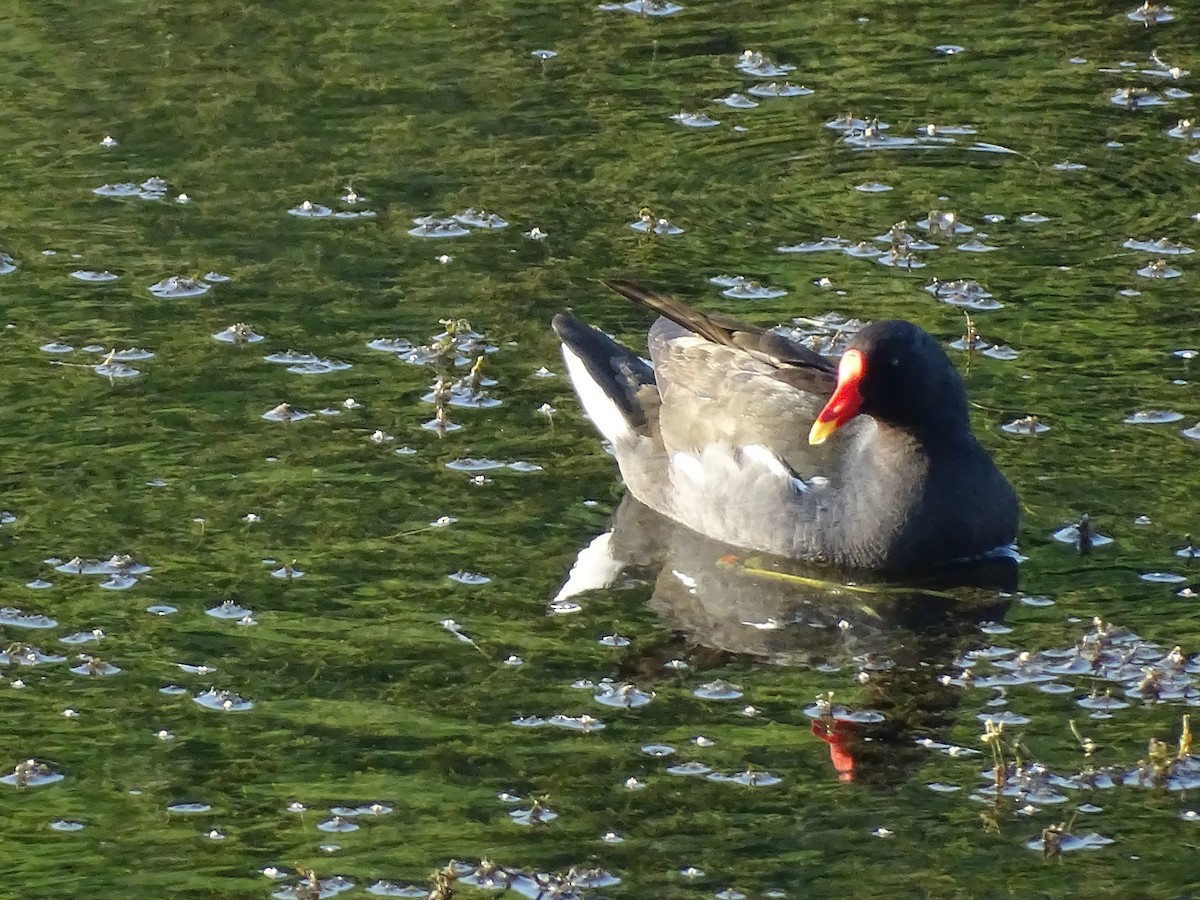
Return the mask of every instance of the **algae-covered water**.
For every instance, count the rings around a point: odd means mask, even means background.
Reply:
[[[0,619],[0,896],[47,897],[481,896],[504,887],[528,897],[1175,897],[1199,894],[1200,772],[1185,717],[1200,701],[1200,631],[1189,532],[1197,531],[1196,257],[1200,212],[1196,58],[1198,10],[1073,2],[800,3],[386,2],[13,2],[0,18],[5,134],[0,202],[0,539],[3,579]],[[951,344],[973,398],[973,424],[1023,497],[1019,572],[976,588],[837,586],[808,570],[798,580],[667,526],[623,498],[616,469],[572,395],[548,321],[566,307],[636,346],[650,321],[599,284],[612,274],[641,278],[707,308],[836,336],[847,318],[906,317]],[[608,588],[589,590],[575,554],[597,540],[629,566]]]

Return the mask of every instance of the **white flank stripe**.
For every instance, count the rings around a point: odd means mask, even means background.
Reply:
[[[620,437],[630,434],[631,430],[628,422],[618,406],[592,377],[583,361],[567,346],[563,344],[562,351],[569,376],[584,408],[601,434],[611,442],[616,443]]]

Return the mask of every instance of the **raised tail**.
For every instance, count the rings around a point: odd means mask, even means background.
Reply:
[[[614,444],[622,437],[644,431],[647,424],[647,412],[638,396],[641,389],[655,384],[654,370],[636,354],[599,330],[566,313],[558,313],[553,320],[553,328],[562,342],[562,350],[568,373],[584,408],[601,434]]]

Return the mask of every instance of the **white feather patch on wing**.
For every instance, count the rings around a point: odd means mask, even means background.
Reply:
[[[618,406],[591,375],[583,361],[567,346],[563,344],[562,351],[569,376],[585,410],[595,426],[605,438],[614,443],[621,437],[632,433],[629,423]]]
[[[763,445],[744,445],[739,450],[739,454],[742,459],[753,462],[767,469],[769,473],[781,480],[786,480],[796,491],[804,492],[809,488],[776,454]]]
[[[702,482],[705,478],[705,470],[700,458],[684,452],[675,452],[671,458],[671,465],[673,472],[680,474],[692,482]]]

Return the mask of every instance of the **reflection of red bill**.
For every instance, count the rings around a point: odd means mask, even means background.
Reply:
[[[838,774],[838,780],[846,783],[854,781],[854,773],[855,761],[848,747],[850,737],[854,734],[854,727],[849,723],[834,719],[819,719],[813,721],[811,728],[814,734],[829,745],[831,762]]]

